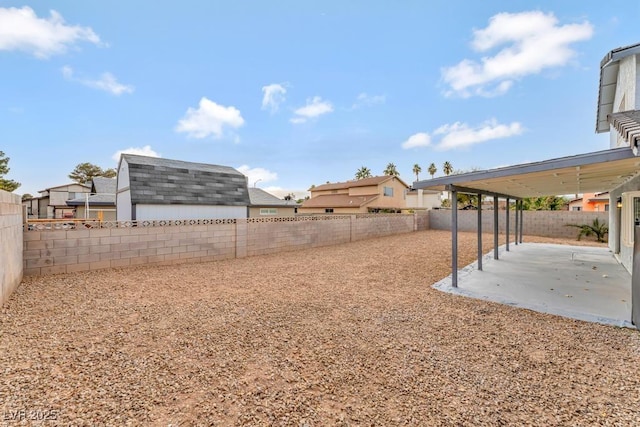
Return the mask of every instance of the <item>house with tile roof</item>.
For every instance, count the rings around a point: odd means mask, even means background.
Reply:
[[[119,162],[116,189],[117,221],[138,220],[229,219],[236,218],[246,218],[250,202],[246,176],[232,167],[175,160],[128,154],[122,154]]]
[[[89,193],[85,193],[78,197],[67,201],[66,204],[75,209],[75,218],[96,219],[103,221],[116,221],[116,192],[117,178],[94,177],[91,182],[91,189]]]
[[[347,214],[389,212],[400,212],[406,208],[406,194],[409,188],[407,184],[398,177],[392,176],[378,176],[374,177],[351,181],[325,184],[309,188],[311,194],[310,198],[303,203],[297,211],[301,214]]]
[[[286,200],[280,199],[262,189],[255,187],[248,188],[250,201],[250,205],[248,211],[248,218],[254,218],[277,217],[293,217],[297,212],[297,210],[300,205],[294,200]]]

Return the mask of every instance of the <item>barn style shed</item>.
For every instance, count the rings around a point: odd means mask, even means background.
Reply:
[[[246,176],[232,167],[175,160],[128,154],[122,154],[119,162],[117,180],[116,204],[118,221],[143,220],[225,219],[247,217],[247,209],[250,203]]]

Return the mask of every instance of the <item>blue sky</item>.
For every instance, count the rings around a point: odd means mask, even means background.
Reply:
[[[9,178],[23,183],[16,193],[29,193],[69,182],[67,176],[78,163],[91,162],[105,168],[117,166],[116,158],[123,150],[175,159],[233,166],[249,176],[249,182],[280,196],[292,192],[301,198],[312,184],[350,180],[361,165],[380,175],[389,161],[395,164],[405,182],[413,182],[412,166],[417,162],[423,169],[420,179],[428,178],[427,167],[435,162],[440,176],[443,162],[450,161],[456,170],[484,169],[599,150],[608,148],[608,136],[594,134],[600,60],[610,49],[638,42],[639,2],[613,0],[608,2],[562,1],[276,1],[106,1],[0,2],[0,149],[11,158]]]

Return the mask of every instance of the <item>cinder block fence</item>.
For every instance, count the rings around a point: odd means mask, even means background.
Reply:
[[[201,262],[295,250],[343,243],[381,236],[410,232],[428,228],[427,213],[405,215],[340,215],[258,219],[201,220],[112,223],[101,224],[99,228],[80,229],[40,230],[27,230],[24,234],[24,275],[39,275],[63,273],[148,264],[166,265],[187,262]]]
[[[573,238],[577,236],[578,230],[574,227],[567,226],[567,224],[590,224],[595,219],[608,224],[608,212],[557,211],[523,211],[523,234],[548,237]],[[429,210],[429,229],[451,230],[451,209]],[[458,210],[458,231],[477,231],[477,211],[473,210],[462,211]],[[486,209],[482,211],[482,226],[483,232],[492,233],[494,226],[494,211]],[[498,214],[499,226],[498,224],[499,233],[506,234],[506,211],[499,209]],[[510,233],[515,233],[515,211],[510,211]]]
[[[2,305],[21,281],[23,276],[23,253],[22,224],[23,218],[21,200],[20,196],[0,190],[0,289],[0,305]]]

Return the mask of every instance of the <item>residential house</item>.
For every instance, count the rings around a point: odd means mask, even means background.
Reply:
[[[425,190],[421,189],[410,189],[406,192],[405,207],[408,209],[414,209],[423,210],[437,208],[441,207],[442,203],[441,197],[442,193],[438,191]]]
[[[250,202],[246,176],[232,167],[128,154],[122,154],[119,162],[116,189],[117,221],[137,220],[215,219],[246,218]]]
[[[296,215],[299,204],[293,200],[286,200],[280,199],[273,195],[259,188],[253,187],[248,188],[250,201],[250,205],[248,211],[248,217],[253,218],[276,217],[291,217]]]
[[[390,212],[400,212],[406,208],[406,194],[409,188],[406,183],[398,177],[392,176],[378,176],[369,178],[344,182],[323,184],[309,189],[311,197],[303,203],[297,211],[301,214],[344,214]]]
[[[75,208],[75,218],[97,219],[104,221],[116,221],[116,188],[117,182],[116,178],[94,177],[91,183],[91,192],[82,194],[80,197],[67,201],[67,205]]]
[[[602,60],[600,66],[600,79],[596,128],[597,133],[610,132],[610,148],[629,147],[637,157],[640,143],[640,43],[612,50]],[[636,174],[629,174],[619,171],[627,180],[623,184],[612,189],[609,193],[609,205],[617,207],[609,210],[609,246],[630,272],[633,264],[634,225],[640,225],[640,168],[636,168]]]
[[[39,191],[40,196],[23,201],[23,205],[26,207],[28,218],[32,219],[75,218],[75,207],[67,205],[67,201],[75,199],[82,194],[91,192],[91,185],[72,183],[48,188]]]
[[[571,211],[600,212],[609,211],[610,202],[609,200],[609,192],[603,192],[599,193],[585,193],[580,197],[570,200],[568,204],[568,209]]]

